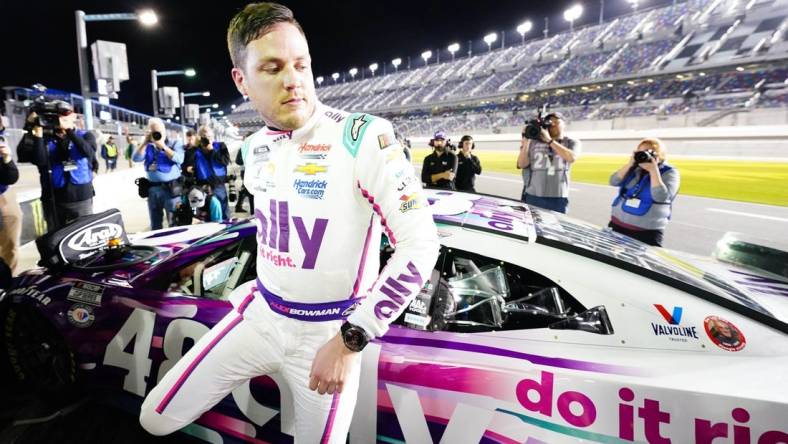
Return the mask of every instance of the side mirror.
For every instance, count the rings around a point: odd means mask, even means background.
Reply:
[[[553,323],[548,326],[549,329],[564,330],[579,330],[597,334],[610,335],[614,333],[614,331],[608,315],[604,306],[597,306],[583,312],[575,316]]]

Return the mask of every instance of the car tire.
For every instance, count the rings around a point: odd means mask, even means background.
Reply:
[[[75,358],[65,341],[52,324],[32,307],[19,304],[10,304],[2,312],[2,341],[5,346],[4,354],[6,363],[10,371],[9,381],[15,389],[23,391],[60,391],[72,389],[77,383],[77,370]]]

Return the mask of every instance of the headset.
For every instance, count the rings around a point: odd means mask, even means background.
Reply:
[[[458,148],[462,149],[463,144],[466,140],[470,140],[473,142],[471,146],[471,150],[474,150],[475,148],[475,140],[469,135],[464,135],[460,140],[460,142]]]

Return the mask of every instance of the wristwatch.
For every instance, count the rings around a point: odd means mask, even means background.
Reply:
[[[369,338],[365,330],[346,321],[341,327],[341,333],[344,344],[349,350],[356,352],[361,352],[369,342]]]

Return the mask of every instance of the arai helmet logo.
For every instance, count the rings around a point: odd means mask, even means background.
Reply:
[[[69,239],[67,246],[73,250],[82,251],[91,250],[106,244],[109,239],[122,236],[123,230],[121,226],[113,223],[104,223],[89,227],[78,232]]]

